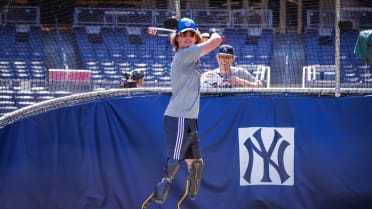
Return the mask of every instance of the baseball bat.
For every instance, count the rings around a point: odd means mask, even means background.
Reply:
[[[172,33],[175,33],[176,31],[177,30],[172,29],[157,27],[148,27],[147,30],[147,34],[153,36],[157,35],[160,36],[167,36]],[[225,38],[220,32],[220,34],[222,38],[222,42],[225,42]]]
[[[164,28],[156,27],[148,27],[147,30],[147,34],[150,35],[154,36],[157,35],[168,35],[168,34],[176,32],[176,30]]]

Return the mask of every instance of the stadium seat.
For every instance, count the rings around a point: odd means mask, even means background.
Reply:
[[[47,89],[41,88],[33,88],[34,96],[36,102],[39,102],[47,100],[54,99],[55,97],[52,92],[45,90]]]
[[[12,80],[16,78],[16,77],[14,72],[0,72],[0,79],[5,80]]]
[[[17,107],[20,108],[30,105],[34,104],[36,102],[34,97],[34,93],[30,91],[17,91],[15,94],[15,102]]]
[[[56,97],[62,97],[72,95],[72,92],[68,91],[57,91],[53,93],[54,97],[58,98]]]
[[[15,105],[11,105],[7,104],[8,105],[3,105],[1,101],[0,102],[0,117],[6,114],[7,113],[13,112],[14,111],[18,109]]]

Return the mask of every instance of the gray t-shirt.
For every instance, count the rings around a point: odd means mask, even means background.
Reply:
[[[172,61],[171,66],[171,74],[170,72],[171,81],[172,95],[166,110],[164,114],[168,116],[177,117],[191,118],[195,119],[198,117],[200,101],[200,60],[199,58],[202,47],[198,45],[194,45],[187,48],[183,48],[178,50],[175,54]]]
[[[204,87],[223,87],[221,88],[231,87],[231,86],[228,82],[231,77],[234,76],[248,81],[255,82],[259,80],[256,78],[250,73],[245,69],[241,68],[233,67],[231,67],[231,73],[227,75],[223,75],[220,71],[220,69],[218,68],[211,71],[208,71],[203,74],[201,80],[201,86]]]

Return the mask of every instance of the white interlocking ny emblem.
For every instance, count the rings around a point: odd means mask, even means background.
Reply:
[[[239,150],[240,172],[240,186],[257,185],[294,185],[294,128],[264,127],[248,127],[246,128],[239,128],[238,132],[239,136]]]

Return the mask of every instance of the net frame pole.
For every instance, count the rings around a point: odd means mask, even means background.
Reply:
[[[338,97],[340,96],[340,29],[339,25],[340,19],[340,0],[336,0],[335,3],[335,85],[335,96]]]
[[[180,6],[180,0],[174,0],[175,7],[176,13],[176,19],[178,19],[178,21],[181,17]]]

